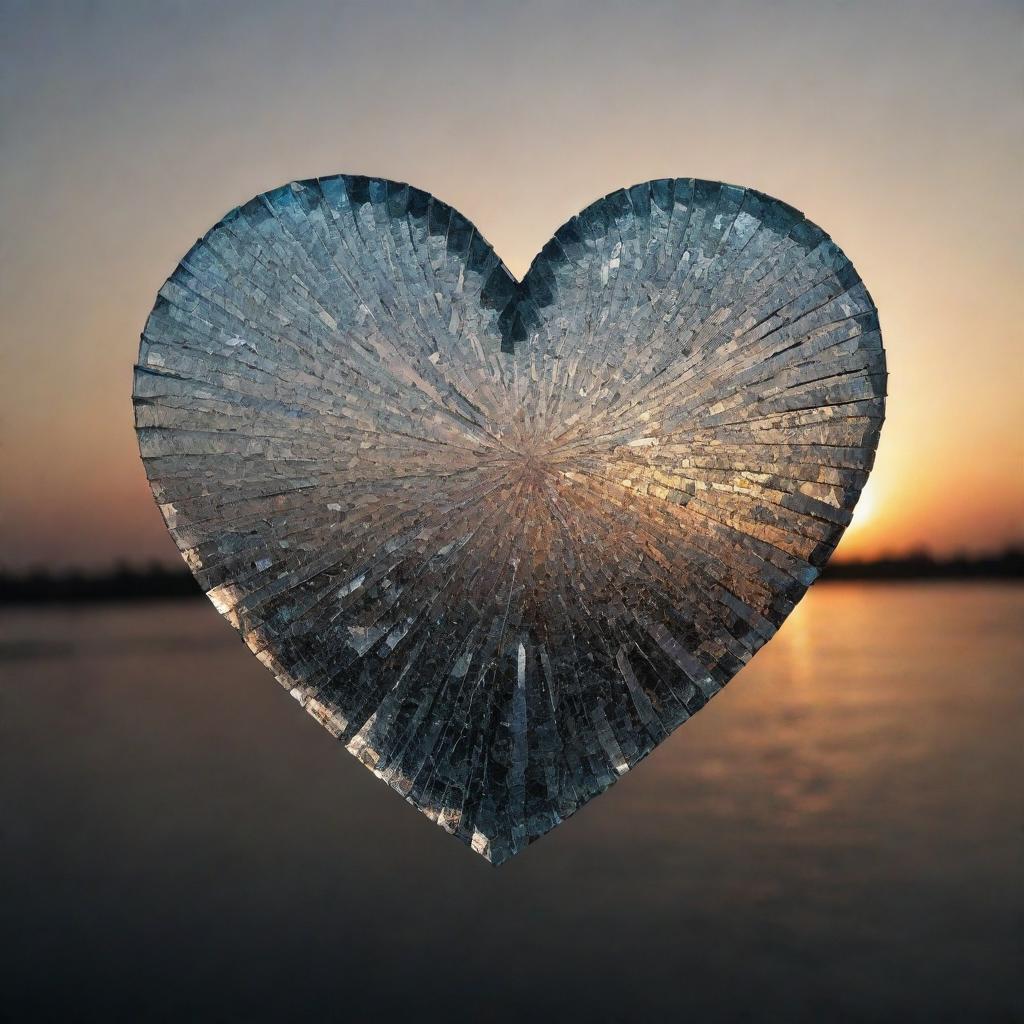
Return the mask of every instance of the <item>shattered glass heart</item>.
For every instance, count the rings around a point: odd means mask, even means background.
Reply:
[[[651,181],[600,199],[559,229],[518,284],[474,226],[451,207],[408,185],[354,175],[286,184],[231,212],[194,246],[161,289],[142,336],[133,397],[141,453],[167,526],[204,591],[284,687],[361,761],[427,815],[494,863],[513,855],[610,785],[706,703],[777,630],[837,545],[871,466],[884,413],[885,362],[874,304],[844,253],[799,211],[756,191],[693,178]]]

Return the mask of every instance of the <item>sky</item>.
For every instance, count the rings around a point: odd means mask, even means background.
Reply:
[[[408,181],[450,203],[472,220],[519,276],[558,226],[602,194],[651,178],[697,176],[751,186],[787,201],[828,231],[854,263],[878,306],[890,371],[888,412],[875,469],[837,557],[856,558],[926,549],[938,554],[987,551],[1024,540],[1024,346],[1020,325],[1024,140],[1024,5],[1007,2],[774,2],[736,3],[404,2],[348,3],[0,2],[4,31],[0,44],[0,569],[98,567],[116,562],[181,564],[149,492],[134,436],[130,395],[139,336],[158,289],[191,244],[232,207],[290,180],[347,171]]]

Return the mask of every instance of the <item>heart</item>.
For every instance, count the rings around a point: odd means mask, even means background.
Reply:
[[[495,864],[511,856],[612,784],[714,696],[774,633],[815,578],[840,539],[873,461],[884,413],[885,363],[875,306],[848,259],[823,231],[790,206],[750,189],[695,179],[656,180],[608,194],[558,229],[519,284],[468,219],[422,190],[387,180],[341,175],[291,183],[231,211],[192,248],[162,288],[143,332],[133,394],[141,456],[166,525],[205,592],[284,687],[355,756],[429,817]]]

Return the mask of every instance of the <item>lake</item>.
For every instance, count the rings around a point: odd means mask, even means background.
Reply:
[[[612,789],[509,863],[495,869],[433,825],[366,771],[297,707],[206,601],[0,611],[0,1017],[14,1020],[665,1021],[1024,1021],[1024,586],[836,583],[814,587],[779,633],[713,702]]]

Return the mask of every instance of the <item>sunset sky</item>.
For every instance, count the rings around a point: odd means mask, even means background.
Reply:
[[[344,171],[407,180],[451,203],[473,221],[517,275],[565,219],[610,190],[660,176],[698,176],[752,186],[793,204],[828,231],[854,262],[879,308],[890,371],[888,416],[873,477],[840,554],[855,558],[927,547],[935,553],[992,550],[1024,537],[1024,346],[1021,334],[1024,9],[1017,3],[504,3],[33,3],[0,2],[4,28],[0,66],[0,567],[97,567],[116,561],[181,563],[150,495],[134,436],[130,395],[139,335],[158,288],[196,238],[233,206],[289,180]]]

